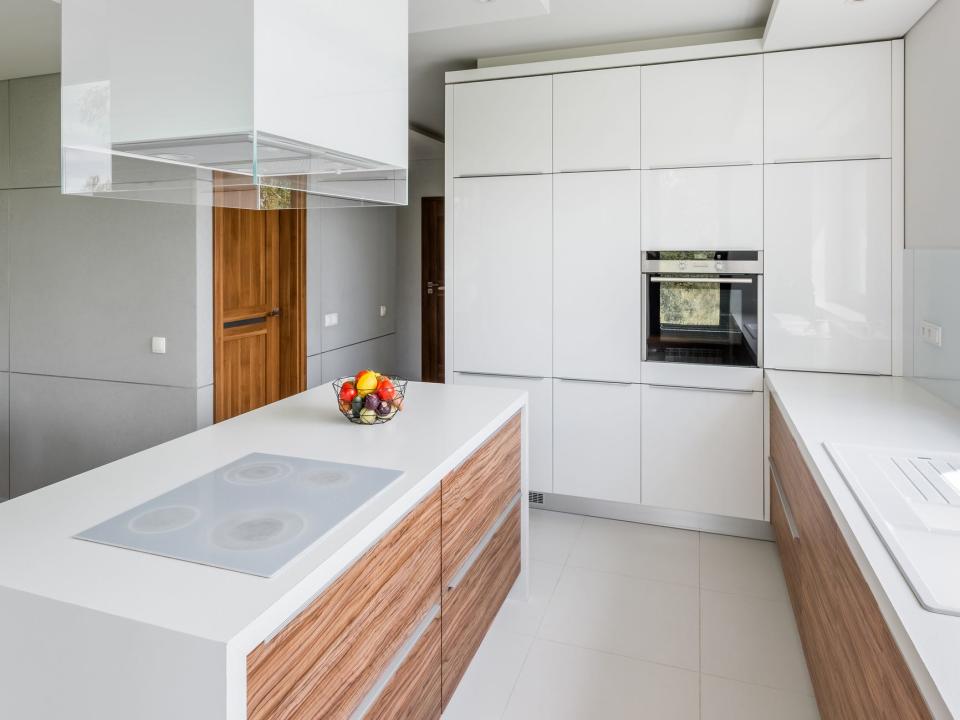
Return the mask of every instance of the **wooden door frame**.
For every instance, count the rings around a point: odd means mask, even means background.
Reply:
[[[279,238],[277,254],[279,286],[278,291],[280,353],[279,376],[279,395],[281,399],[305,390],[307,384],[306,291],[306,211],[303,206],[295,209],[280,211],[261,210],[257,212],[278,212]],[[220,391],[223,368],[222,348],[224,324],[222,301],[223,288],[221,239],[218,229],[222,224],[221,214],[231,208],[213,207],[212,212],[213,306],[213,338],[214,422],[220,422],[224,416]]]

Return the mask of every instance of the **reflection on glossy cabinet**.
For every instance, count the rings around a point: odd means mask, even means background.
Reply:
[[[458,179],[454,183],[454,280],[453,291],[454,371],[537,377],[552,377],[552,175]]]
[[[554,373],[559,377],[620,382],[638,381],[642,351],[641,306],[642,301],[641,264],[641,171],[562,174],[554,178]]]
[[[642,456],[643,504],[650,506],[758,520],[762,520],[764,513],[763,462],[763,393],[644,385],[642,401]]]
[[[549,378],[531,378],[455,373],[454,384],[504,388],[528,391],[529,397],[529,417],[528,421],[529,439],[529,490],[537,492],[552,492],[553,486],[552,474],[553,450],[552,436],[553,432],[553,381]]]
[[[642,168],[677,167],[763,163],[763,60],[761,55],[748,56],[645,66],[642,71]]]
[[[730,167],[670,169],[644,171],[643,176],[642,203],[642,245],[644,250],[763,250],[763,165]]]
[[[467,176],[547,173],[552,172],[552,77],[540,76],[455,85],[454,90],[454,129],[453,146],[454,176]]]
[[[765,168],[765,304],[764,309],[765,367],[782,369],[890,374],[892,369],[892,307],[891,162],[884,160],[787,164]]]
[[[640,86],[641,71],[639,67],[631,67],[554,75],[554,171],[561,172],[625,169],[640,168],[641,91]]]
[[[769,54],[765,56],[764,77],[765,161],[769,163],[866,158],[890,158],[892,148],[892,47],[890,42],[875,43],[811,49]]]
[[[554,492],[584,498],[639,504],[641,497],[640,454],[640,420],[641,386],[562,380],[555,380],[554,388]]]

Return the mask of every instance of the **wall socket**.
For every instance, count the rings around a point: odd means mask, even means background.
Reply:
[[[922,321],[920,324],[920,337],[922,341],[937,347],[942,347],[942,327],[926,321]]]
[[[381,318],[386,317],[387,313],[387,306],[385,305],[380,305],[379,310],[379,315]]]
[[[338,325],[339,321],[338,313],[329,313],[324,315],[324,327],[332,327]]]

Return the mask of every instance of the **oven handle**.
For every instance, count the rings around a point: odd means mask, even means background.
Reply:
[[[692,277],[670,277],[657,276],[650,277],[650,281],[656,283],[666,283],[670,282],[689,283],[732,284],[751,284],[755,281],[750,277],[722,278]]]

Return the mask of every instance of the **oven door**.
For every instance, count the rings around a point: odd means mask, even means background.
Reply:
[[[751,367],[762,367],[762,275],[649,273],[644,275],[644,286],[646,299],[644,361],[671,362]]]

